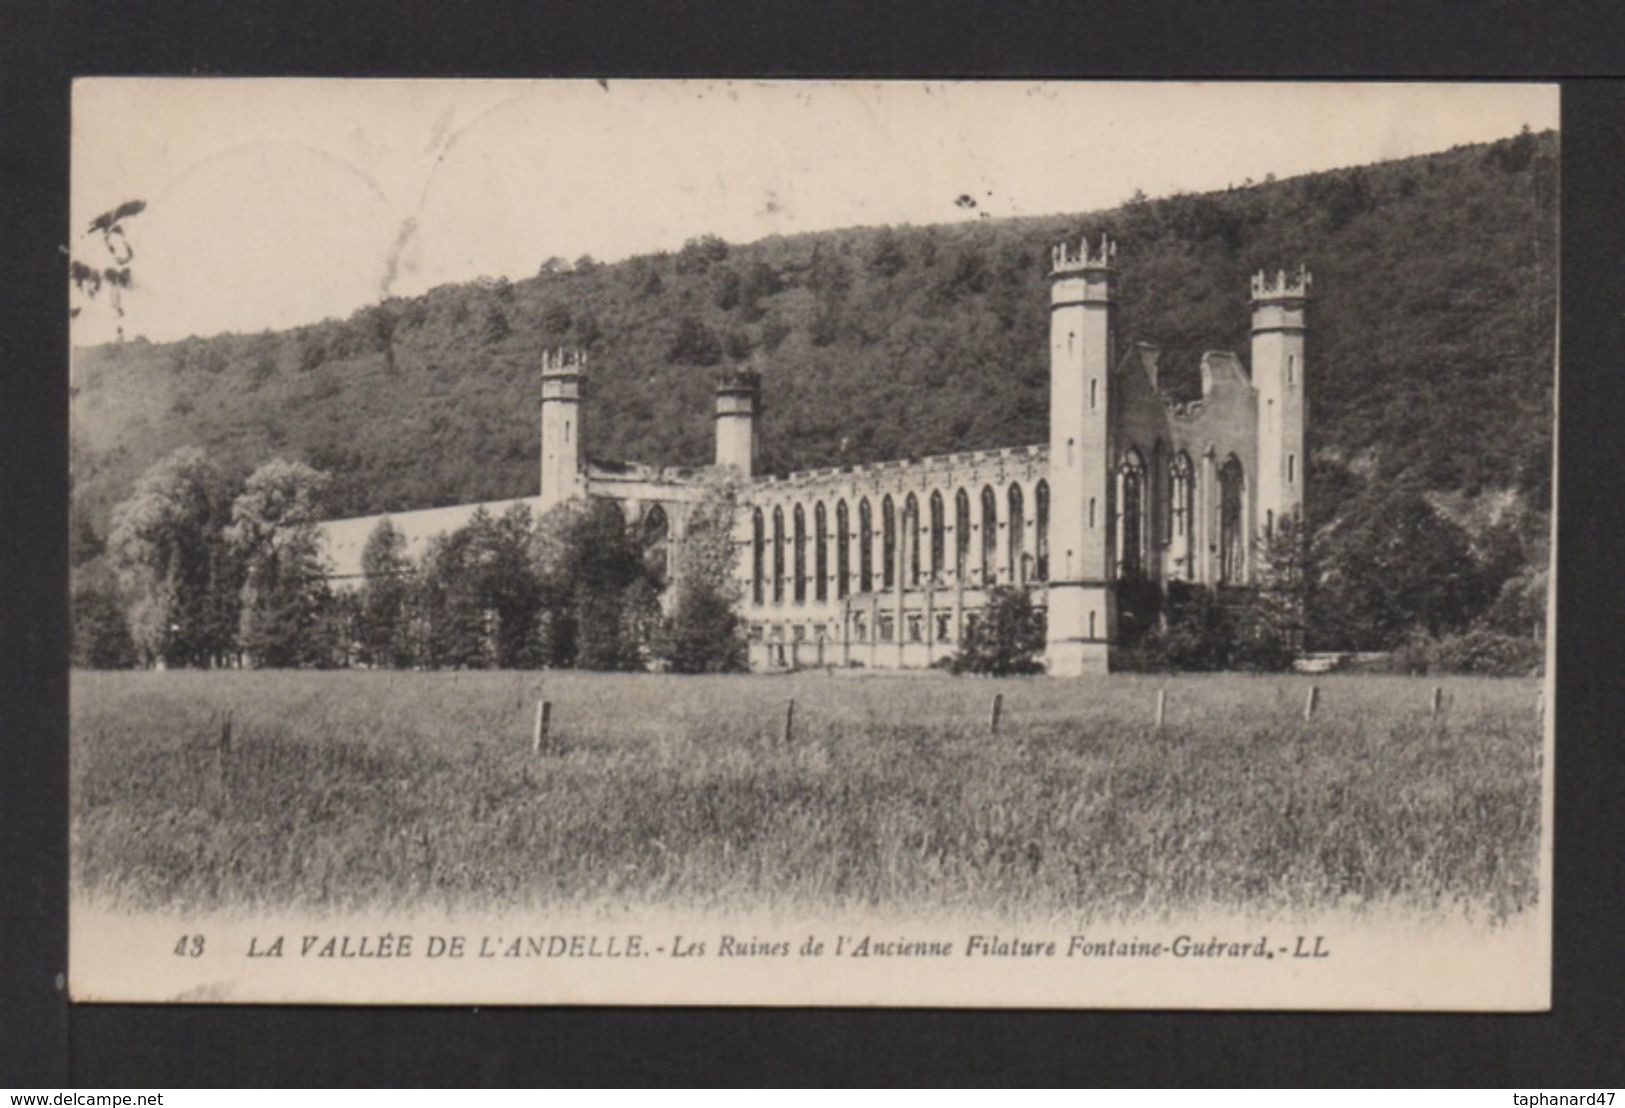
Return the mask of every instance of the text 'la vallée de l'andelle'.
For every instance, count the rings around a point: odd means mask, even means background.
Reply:
[[[1178,934],[1164,937],[1071,935],[1033,938],[974,933],[957,940],[869,934],[808,935],[799,941],[724,933],[703,938],[681,935],[658,941],[638,933],[578,934],[319,934],[252,936],[247,943],[246,957],[352,960],[563,959],[716,958],[889,958],[922,959],[971,958],[1018,959],[1082,958],[1223,959],[1327,958],[1331,952],[1324,935],[1294,935],[1284,941],[1265,935],[1254,937]]]

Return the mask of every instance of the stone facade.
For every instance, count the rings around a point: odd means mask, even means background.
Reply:
[[[1202,398],[1181,405],[1158,390],[1158,348],[1145,342],[1117,350],[1117,244],[1103,237],[1097,244],[1061,245],[1052,254],[1050,322],[1050,429],[1047,443],[768,476],[757,471],[761,378],[751,370],[728,373],[716,392],[714,469],[732,471],[742,482],[741,510],[735,518],[738,582],[754,670],[816,666],[925,667],[954,654],[995,586],[1023,586],[1047,615],[1046,666],[1053,675],[1108,672],[1118,633],[1118,588],[1125,581],[1246,585],[1253,577],[1257,538],[1302,505],[1305,474],[1305,340],[1311,280],[1306,270],[1253,277],[1251,373],[1232,352],[1208,352],[1201,361]],[[651,543],[682,543],[689,508],[705,491],[703,470],[589,464],[583,446],[586,362],[582,355],[555,351],[544,358],[541,379],[541,495],[529,502],[540,512],[578,495],[614,498]],[[369,519],[330,523],[332,546],[359,551]],[[393,517],[409,537],[463,509],[438,509],[418,527],[412,513]]]

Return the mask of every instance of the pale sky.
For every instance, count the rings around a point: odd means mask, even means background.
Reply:
[[[128,222],[136,287],[126,295],[125,334],[161,341],[197,334],[287,327],[349,313],[387,293],[405,295],[481,276],[529,278],[549,256],[613,261],[712,232],[732,242],[852,225],[919,224],[1109,208],[1141,189],[1152,197],[1425,153],[1559,125],[1557,86],[1461,84],[1224,84],[611,81],[417,81],[225,79],[89,79],[73,87],[73,255],[105,265],[102,244],[81,234],[90,219],[128,199],[145,199],[148,209]],[[98,299],[76,321],[75,343],[101,342],[114,334],[111,311]],[[979,201],[975,212],[954,205],[963,193]]]

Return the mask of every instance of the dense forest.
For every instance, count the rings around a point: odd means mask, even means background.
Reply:
[[[750,362],[764,373],[763,463],[772,471],[1037,441],[1047,438],[1046,269],[1054,241],[1104,229],[1120,239],[1121,338],[1161,344],[1164,387],[1190,397],[1204,349],[1248,350],[1248,274],[1304,262],[1316,275],[1308,367],[1311,531],[1337,545],[1422,502],[1503,580],[1544,558],[1541,520],[1548,506],[1556,294],[1557,135],[1526,133],[1504,141],[1392,162],[1153,200],[1137,195],[1112,211],[919,227],[861,228],[729,244],[710,237],[615,264],[549,258],[525,281],[484,280],[372,305],[351,316],[284,331],[150,343],[140,339],[75,351],[73,373],[74,560],[95,561],[114,505],[129,495],[140,473],[179,446],[198,446],[237,480],[273,456],[305,462],[332,476],[324,507],[331,516],[383,512],[536,492],[539,351],[564,344],[587,349],[591,359],[587,449],[596,459],[703,465],[711,455],[710,392],[724,365]]]

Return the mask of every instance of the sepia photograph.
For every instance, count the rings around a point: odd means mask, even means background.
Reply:
[[[1550,1001],[1552,687],[1559,105],[1554,84],[91,78],[72,89],[70,994],[75,1001],[1545,1010]]]

